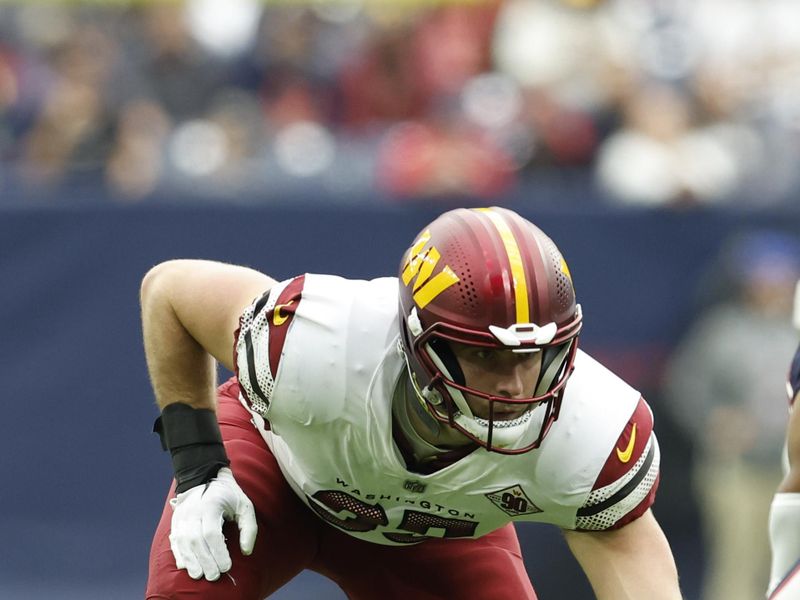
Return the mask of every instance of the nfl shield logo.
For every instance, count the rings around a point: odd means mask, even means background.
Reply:
[[[415,480],[406,480],[404,483],[404,489],[410,492],[415,493],[423,493],[427,485]]]

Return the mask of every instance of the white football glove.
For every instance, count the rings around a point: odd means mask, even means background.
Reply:
[[[216,477],[206,484],[196,486],[179,494],[169,501],[174,510],[171,521],[170,544],[178,568],[187,570],[189,575],[196,580],[204,576],[208,581],[214,581],[231,568],[232,564],[222,531],[224,520],[234,520],[238,524],[240,549],[245,556],[253,552],[257,531],[257,524],[253,504],[236,482],[229,467],[220,468]]]

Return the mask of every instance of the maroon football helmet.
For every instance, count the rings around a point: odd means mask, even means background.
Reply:
[[[402,345],[411,379],[419,399],[434,418],[454,428],[490,451],[514,455],[538,448],[559,413],[565,385],[573,369],[582,318],[567,265],[555,244],[537,227],[511,210],[494,207],[485,209],[458,209],[442,214],[419,234],[401,262],[399,277]],[[535,388],[524,398],[499,397],[468,386],[449,342],[495,349],[542,353],[541,371]],[[476,417],[470,409],[465,393],[488,400],[489,418]],[[497,405],[528,406],[524,414],[509,421],[493,417],[508,410],[495,411]]]

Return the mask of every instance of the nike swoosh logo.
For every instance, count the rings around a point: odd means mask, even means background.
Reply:
[[[616,452],[619,459],[623,464],[629,462],[632,456],[636,438],[636,423],[634,423],[629,441],[625,449],[623,451],[616,447]]]
[[[280,312],[282,308],[287,307],[293,303],[293,300],[285,304],[279,304],[275,306],[273,313],[273,325],[280,326],[288,320],[289,316],[283,316]]]

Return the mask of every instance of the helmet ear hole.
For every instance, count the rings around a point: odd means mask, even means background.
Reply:
[[[446,373],[452,380],[460,385],[465,385],[466,381],[459,362],[450,344],[447,340],[440,338],[435,338],[429,343],[430,351],[435,354],[446,368]]]

